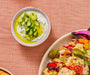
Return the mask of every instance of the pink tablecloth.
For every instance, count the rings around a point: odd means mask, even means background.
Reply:
[[[51,44],[57,39],[63,35],[69,32],[74,31],[80,29],[84,29],[90,27],[90,0],[0,0],[0,67],[3,67],[9,70],[15,75],[38,75],[38,71],[41,59],[42,59],[42,57]],[[42,9],[48,16],[50,18],[52,29],[51,33],[49,37],[44,43],[39,46],[32,48],[30,48],[24,47],[17,43],[14,39],[11,33],[10,28],[12,19],[16,12],[18,12],[21,8],[28,7],[32,7],[30,6]]]

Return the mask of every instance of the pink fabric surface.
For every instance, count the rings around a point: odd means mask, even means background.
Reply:
[[[38,75],[38,71],[40,63],[41,60],[44,54],[53,42],[60,37],[65,34],[69,32],[81,29],[85,29],[89,27],[90,27],[90,0],[0,0],[0,67],[1,67],[5,68],[9,70],[15,75]],[[31,48],[26,47],[22,46],[16,42],[16,41],[13,37],[11,33],[10,26],[11,26],[11,22],[13,18],[13,17],[16,13],[17,12],[22,8],[27,7],[32,7],[30,6],[42,9],[48,16],[50,20],[52,28],[49,38],[42,44],[39,46]]]

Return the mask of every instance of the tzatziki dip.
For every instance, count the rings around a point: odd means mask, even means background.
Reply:
[[[37,11],[31,10],[30,11],[26,11],[20,14],[16,19],[14,24],[14,28],[16,36],[22,41],[26,43],[35,43],[41,40],[45,35],[47,31],[48,27],[47,19],[44,17],[44,15]]]

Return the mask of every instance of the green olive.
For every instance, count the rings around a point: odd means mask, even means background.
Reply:
[[[58,50],[51,50],[48,55],[49,57],[53,59],[54,58],[58,58],[59,57],[59,53]]]

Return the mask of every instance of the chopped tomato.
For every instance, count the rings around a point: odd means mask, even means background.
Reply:
[[[57,64],[53,63],[48,63],[47,66],[48,68],[53,67],[51,68],[57,67]]]
[[[67,68],[71,70],[75,70],[75,71],[78,75],[82,75],[83,68],[82,65],[74,65],[70,66],[64,66]]]
[[[48,69],[51,70],[57,70],[55,71],[59,72],[59,67],[57,67],[57,64],[56,64],[52,62],[53,63],[48,63],[47,66]]]
[[[63,47],[70,49],[68,50],[73,51],[72,47],[73,48],[74,47],[70,45],[69,46],[65,46]]]

